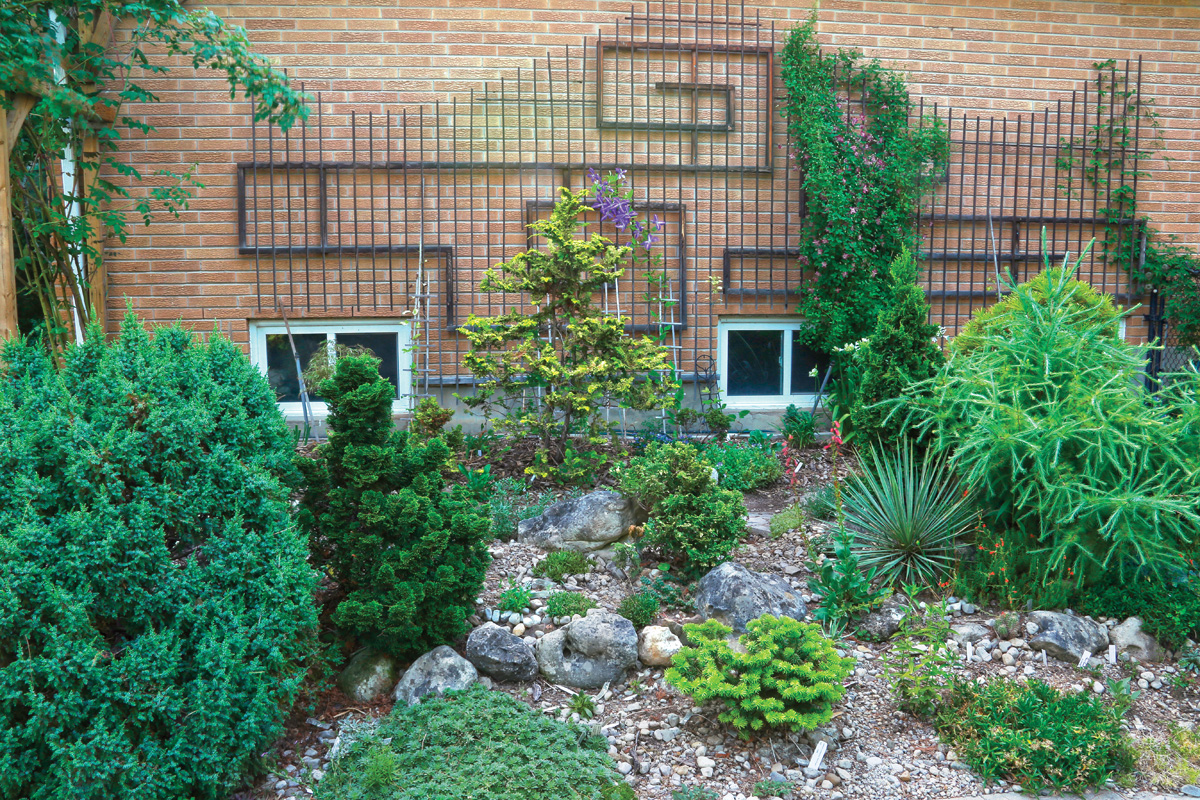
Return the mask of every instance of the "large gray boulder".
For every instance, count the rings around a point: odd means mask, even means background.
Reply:
[[[548,633],[537,642],[536,657],[542,674],[552,682],[579,688],[596,688],[619,679],[638,658],[638,635],[630,621],[606,610],[595,608],[588,610],[587,616]]]
[[[1047,611],[1034,611],[1027,614],[1028,645],[1034,650],[1044,650],[1049,655],[1065,661],[1079,662],[1085,652],[1095,655],[1106,649],[1109,643],[1107,631],[1103,626],[1084,618],[1063,613]]]
[[[901,596],[893,594],[877,609],[866,615],[861,624],[864,637],[872,641],[881,642],[888,640],[898,632],[909,610],[908,602]]]
[[[388,655],[376,652],[368,648],[356,652],[338,676],[337,685],[346,696],[357,702],[363,703],[372,702],[384,696],[395,686],[399,673],[396,662]]]
[[[1142,621],[1136,617],[1131,617],[1108,631],[1110,643],[1141,662],[1158,662],[1164,660],[1165,656],[1164,650],[1155,638],[1142,630]]]
[[[448,646],[442,645],[418,658],[403,675],[395,689],[395,698],[397,703],[414,704],[427,695],[432,694],[441,694],[449,690],[465,690],[478,680],[478,672],[474,666]]]
[[[634,500],[612,491],[595,491],[578,498],[565,500],[550,506],[543,515],[518,522],[518,540],[548,551],[571,550],[587,553],[610,550],[612,544],[628,537],[631,527],[645,522],[646,516]]]
[[[807,607],[797,592],[782,577],[754,572],[735,562],[726,562],[713,569],[699,581],[695,598],[696,609],[702,619],[716,619],[731,628],[735,634],[745,633],[748,622],[765,614],[802,620],[807,615]]]
[[[538,664],[532,647],[521,638],[510,632],[507,628],[488,622],[472,630],[466,642],[466,658],[481,672],[502,681],[531,681],[538,674]]]

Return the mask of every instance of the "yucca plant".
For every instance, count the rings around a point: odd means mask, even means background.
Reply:
[[[850,478],[843,491],[846,522],[856,530],[853,545],[863,568],[873,569],[884,581],[893,585],[916,583],[931,585],[953,566],[955,546],[959,538],[973,526],[975,515],[966,493],[943,459],[928,452],[919,457],[906,439],[893,454],[872,447],[861,461],[863,472]]]

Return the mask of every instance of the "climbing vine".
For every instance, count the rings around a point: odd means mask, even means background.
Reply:
[[[1105,222],[1104,251],[1107,262],[1124,268],[1136,282],[1159,289],[1165,301],[1163,310],[1182,345],[1200,345],[1200,255],[1171,238],[1151,229],[1149,216],[1139,214],[1135,185],[1137,180],[1148,175],[1138,164],[1163,146],[1162,129],[1153,99],[1140,97],[1137,85],[1129,83],[1127,75],[1118,70],[1115,59],[1092,64],[1098,75],[1096,122],[1087,127],[1082,137],[1060,139],[1060,156],[1055,166],[1063,177],[1079,167],[1086,182],[1105,203],[1096,213]],[[1145,234],[1144,254],[1142,230]]]
[[[800,262],[807,276],[798,291],[797,310],[809,323],[803,334],[809,347],[825,352],[868,335],[888,298],[889,264],[905,246],[916,252],[915,212],[921,196],[944,169],[949,149],[945,126],[933,116],[913,128],[913,105],[902,77],[856,51],[842,49],[822,54],[815,33],[815,18],[790,31],[781,53],[781,71],[786,93],[783,110],[797,167],[802,173],[807,205],[800,236]]]
[[[104,309],[92,307],[88,289],[99,276],[102,240],[108,236],[124,241],[136,219],[148,225],[157,213],[179,214],[200,184],[192,166],[172,170],[165,165],[144,176],[121,155],[137,137],[152,133],[154,126],[140,117],[127,115],[126,105],[148,107],[147,120],[165,112],[151,108],[160,101],[154,91],[175,64],[216,70],[226,78],[231,98],[240,92],[255,102],[254,118],[268,120],[285,129],[307,117],[306,98],[267,57],[254,52],[245,32],[205,9],[186,9],[182,0],[33,0],[0,4],[0,113],[9,113],[24,100],[32,104],[16,136],[11,155],[10,174],[19,314],[22,333],[40,332],[50,349],[60,350],[73,340],[71,318],[80,332]],[[123,25],[121,37],[110,46],[109,30]]]

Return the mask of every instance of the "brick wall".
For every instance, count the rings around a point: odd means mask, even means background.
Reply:
[[[1067,0],[971,0],[971,2],[898,3],[877,0],[825,0],[817,11],[823,44],[864,49],[907,75],[912,95],[956,113],[1016,122],[1081,92],[1097,60],[1142,58],[1142,96],[1155,99],[1163,145],[1139,183],[1139,205],[1159,229],[1200,247],[1200,2],[1076,3]],[[248,2],[209,5],[231,22],[246,27],[255,49],[274,58],[311,92],[320,92],[330,159],[348,159],[351,146],[364,146],[347,127],[352,110],[364,131],[363,115],[397,114],[418,104],[442,103],[439,127],[449,138],[458,123],[445,115],[451,99],[480,95],[486,82],[493,93],[502,77],[511,88],[519,71],[530,90],[535,59],[560,58],[572,47],[573,69],[582,75],[582,41],[643,35],[644,23],[631,27],[629,4],[595,0]],[[129,160],[144,172],[196,164],[195,177],[205,185],[180,218],[160,218],[124,243],[109,242],[110,319],[116,320],[129,302],[138,314],[161,322],[182,319],[203,329],[217,323],[237,340],[246,342],[248,319],[274,317],[270,296],[263,300],[264,259],[238,253],[235,163],[264,158],[264,128],[252,142],[247,104],[231,100],[222,78],[210,73],[178,69],[166,77],[143,80],[163,102],[147,109],[127,108],[158,127],[154,134],[124,144]],[[793,177],[779,148],[765,156],[777,167],[774,178],[740,176],[737,188],[707,176],[665,180],[648,171],[642,187],[649,202],[695,198],[688,290],[703,296],[722,247],[737,245],[755,224],[754,239],[786,242]],[[455,293],[469,299],[477,272],[496,259],[497,249],[480,248],[480,238],[501,234],[485,226],[510,229],[500,254],[519,245],[521,198],[551,196],[553,179],[489,177],[495,183],[477,191],[495,199],[501,210],[443,220],[463,251]],[[678,39],[724,31],[725,16],[759,28],[735,28],[764,45],[810,13],[808,5],[700,6],[701,26],[686,25]],[[334,307],[326,296],[312,308],[313,288],[319,283],[297,284],[293,262],[272,264],[284,281],[281,303],[296,316],[394,316],[402,301],[360,297]],[[778,297],[701,297],[686,337],[697,352],[713,349],[713,321],[728,313],[774,314],[785,311]],[[612,134],[606,146],[594,139],[596,157],[628,150],[635,161],[683,160],[683,135]],[[566,145],[544,135],[544,121],[515,118],[491,131],[508,144],[542,124],[544,139],[533,149],[549,157]],[[364,189],[347,190],[345,225],[365,236],[379,223],[349,219],[356,208],[364,213],[376,202]],[[650,16],[675,26],[674,20],[696,18],[697,8],[649,5]],[[366,292],[362,284],[346,284],[328,260],[306,266],[327,278],[331,274],[339,292]],[[279,199],[267,216],[300,224],[303,202],[291,209]],[[463,344],[441,331],[446,351],[440,369],[449,372]],[[412,255],[391,256],[385,267],[413,274]],[[733,196],[738,218],[723,218],[714,198]],[[745,71],[709,58],[706,76]],[[456,175],[441,193],[483,178]],[[720,116],[711,99],[698,115],[711,121]],[[711,140],[699,157],[717,160],[719,147]],[[942,208],[954,208],[954,171]],[[739,102],[748,102],[747,78],[739,81]],[[943,287],[963,277],[931,274]],[[314,178],[296,173],[293,192]],[[396,200],[415,214],[422,201]],[[261,185],[278,185],[283,196],[283,172]],[[782,141],[782,120],[768,127]],[[385,180],[364,175],[364,187]]]

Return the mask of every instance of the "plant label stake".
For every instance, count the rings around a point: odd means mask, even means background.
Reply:
[[[824,741],[819,741],[810,760],[809,767],[815,769],[819,769],[827,749],[827,743]]]
[[[969,641],[965,642],[966,648],[966,659],[969,663],[973,660],[974,649],[972,643]]]
[[[1084,651],[1079,661],[1078,666],[1080,668],[1085,668],[1092,655],[1090,651]]]
[[[1042,660],[1042,664],[1045,665],[1048,663],[1047,658],[1047,654],[1045,650],[1044,650],[1042,651],[1041,652]]]
[[[1108,649],[1108,659],[1109,663],[1115,665],[1117,662],[1117,649],[1116,645],[1110,645]]]

